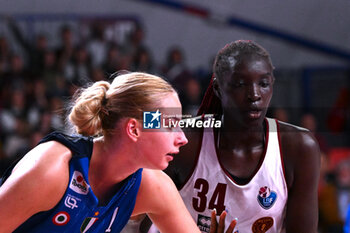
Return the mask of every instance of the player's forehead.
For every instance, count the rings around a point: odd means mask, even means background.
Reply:
[[[167,93],[163,95],[160,95],[156,102],[157,102],[156,104],[158,109],[162,109],[166,110],[173,109],[181,109],[182,106],[177,93],[175,91],[173,92]]]
[[[237,71],[245,69],[253,69],[251,68],[258,69],[272,69],[272,65],[267,57],[260,56],[255,54],[247,54],[242,56],[238,58],[237,57],[235,62],[231,62],[229,63],[234,65],[230,67],[232,71]]]
[[[270,63],[267,59],[259,57],[253,57],[249,58],[243,59],[236,63],[234,67],[232,67],[225,72],[224,73],[222,77],[223,81],[228,81],[236,79],[249,79],[255,77],[273,77],[273,69]]]
[[[182,106],[177,93],[176,92],[172,92],[161,97],[158,107],[158,108],[162,113],[172,115],[177,115],[182,114]]]

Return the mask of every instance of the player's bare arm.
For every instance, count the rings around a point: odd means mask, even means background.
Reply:
[[[0,209],[5,210],[0,212],[0,232],[12,232],[21,224],[33,215],[41,211],[45,211],[51,209],[56,205],[63,195],[67,185],[69,176],[68,171],[68,162],[71,156],[69,149],[56,142],[49,142],[40,145],[32,150],[17,164],[12,173],[6,181],[0,188]]]
[[[156,225],[161,232],[168,233],[188,232],[189,233],[199,232],[199,230],[186,208],[172,180],[162,171],[154,170],[144,169],[141,184],[134,211],[133,210],[133,215],[137,215],[141,213],[146,212],[150,218]]]
[[[318,143],[313,136],[312,133],[306,130],[301,130],[289,125],[280,124],[281,134],[282,152],[285,165],[285,171],[288,188],[288,196],[286,220],[286,232],[317,233],[318,215],[317,191],[320,167],[320,155]]]

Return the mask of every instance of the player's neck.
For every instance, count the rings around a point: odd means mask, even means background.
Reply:
[[[258,127],[254,129],[241,127],[241,129],[238,127],[234,128],[230,127],[226,127],[225,122],[223,126],[217,132],[217,137],[218,147],[223,149],[228,148],[236,148],[243,147],[247,148],[262,147],[264,146],[266,139],[266,128],[264,123],[260,128]]]
[[[131,174],[135,172],[139,167],[137,163],[138,159],[134,159],[133,152],[129,150],[133,147],[123,143],[121,138],[120,142],[115,142],[115,146],[105,146],[109,144],[104,143],[106,142],[100,141],[94,142],[94,147],[92,156],[90,161],[89,170],[89,174],[90,184],[96,181],[99,185],[103,184],[107,186],[112,186],[120,182],[125,179]]]

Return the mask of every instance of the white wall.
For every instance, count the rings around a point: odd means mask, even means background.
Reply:
[[[236,27],[211,24],[199,18],[152,4],[147,4],[140,1],[126,0],[20,0],[11,1],[7,0],[0,0],[0,14],[37,13],[104,14],[136,15],[143,21],[146,32],[146,44],[152,49],[155,60],[159,63],[163,63],[167,49],[173,45],[180,45],[185,49],[187,64],[194,69],[201,66],[208,66],[211,57],[215,55],[218,50],[230,41],[238,39],[248,39],[255,40],[269,50],[276,67],[296,67],[310,65],[344,65],[349,63],[337,58],[331,57],[295,46],[270,37]],[[184,0],[184,2],[195,4],[207,8],[220,17],[234,16],[299,35],[345,49],[350,50],[350,0],[310,0],[306,1],[296,0],[257,0],[253,1],[223,0]]]

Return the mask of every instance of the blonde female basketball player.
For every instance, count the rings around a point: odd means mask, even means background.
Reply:
[[[160,170],[164,169],[178,152],[180,147],[188,142],[180,128],[171,128],[148,131],[143,129],[142,113],[146,111],[155,111],[159,108],[165,108],[163,113],[181,115],[181,105],[176,92],[167,82],[156,76],[143,73],[129,73],[115,77],[111,84],[102,80],[78,92],[69,115],[69,119],[79,135],[67,135],[55,132],[46,137],[8,172],[6,180],[0,188],[0,233],[17,232],[120,232],[130,216],[146,213],[162,232],[174,233],[183,232],[193,233],[199,231],[182,201],[171,179]]]

